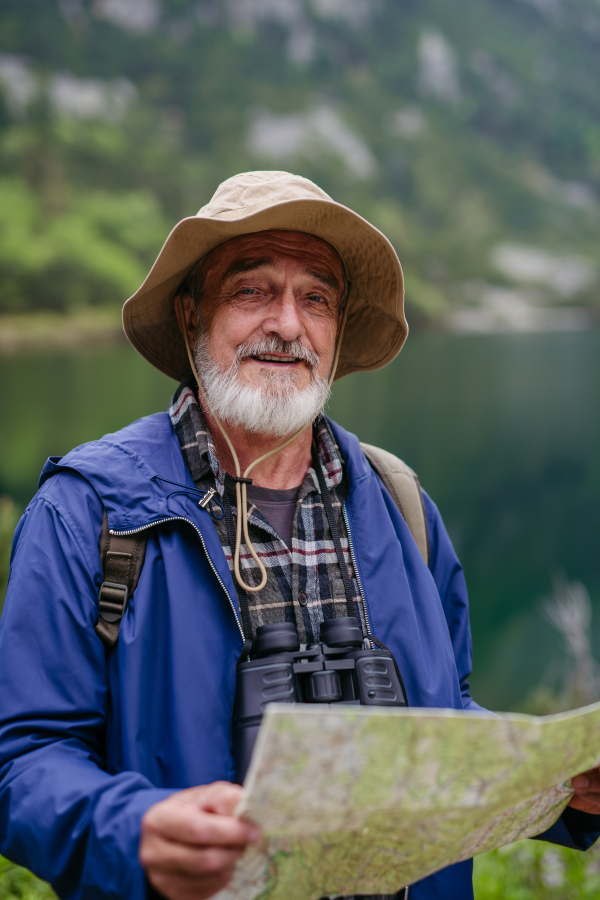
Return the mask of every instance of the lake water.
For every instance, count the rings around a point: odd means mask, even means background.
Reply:
[[[550,593],[553,574],[584,582],[594,601],[593,646],[600,648],[600,333],[478,336],[413,335],[397,360],[381,372],[351,376],[335,386],[329,413],[350,431],[403,457],[418,473],[422,484],[438,504],[467,573],[475,651],[473,688],[476,699],[495,708],[515,707],[564,655],[562,640],[540,614],[540,602]],[[38,475],[47,455],[62,455],[73,446],[119,428],[135,418],[165,408],[175,385],[125,345],[71,353],[0,358],[0,493],[10,493],[23,507],[34,492]]]

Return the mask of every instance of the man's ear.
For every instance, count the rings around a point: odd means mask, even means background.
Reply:
[[[183,334],[183,329],[181,315],[180,297],[184,312],[188,334],[191,342],[197,330],[198,319],[194,301],[192,297],[188,292],[182,295],[177,294],[174,299],[174,308],[180,332]]]

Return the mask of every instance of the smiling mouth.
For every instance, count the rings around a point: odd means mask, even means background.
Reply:
[[[257,361],[281,364],[291,364],[299,362],[303,362],[304,361],[294,356],[287,356],[267,354],[257,354],[250,357]]]

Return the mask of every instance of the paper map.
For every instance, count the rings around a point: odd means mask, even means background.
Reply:
[[[360,894],[391,894],[441,868],[474,855],[541,832],[555,822],[573,793],[567,779],[600,763],[600,706],[600,702],[582,709],[543,718],[514,714],[500,716],[445,710],[270,705],[266,710],[245,786],[245,796],[239,814],[260,824],[264,839],[241,858],[231,884],[217,895],[220,900],[317,900],[321,897]]]

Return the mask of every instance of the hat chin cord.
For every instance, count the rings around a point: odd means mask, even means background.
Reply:
[[[311,420],[282,443],[253,461],[246,469],[242,477],[238,456],[234,447],[219,418],[212,409],[198,374],[190,344],[181,296],[178,300],[181,317],[182,330],[189,362],[201,395],[219,428],[228,446],[234,463],[236,475],[236,505],[238,513],[236,527],[236,539],[234,551],[234,573],[237,584],[245,591],[256,592],[263,590],[267,582],[267,570],[257,554],[248,533],[247,496],[247,481],[249,474],[254,467],[290,444],[309,427],[323,410],[325,403],[320,407]],[[249,585],[244,582],[240,570],[240,552],[242,540],[242,532],[245,543],[261,574],[261,580],[258,586]],[[346,303],[336,343],[336,348],[329,379],[329,388],[331,388],[337,368],[341,349],[341,345],[348,312],[348,297]]]

